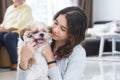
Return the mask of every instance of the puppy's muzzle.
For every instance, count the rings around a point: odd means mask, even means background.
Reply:
[[[45,34],[41,33],[38,35],[42,38],[45,36],[43,35]]]

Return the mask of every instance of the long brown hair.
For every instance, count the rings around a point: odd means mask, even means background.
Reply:
[[[78,7],[68,7],[66,8],[65,8],[60,11],[54,16],[53,20],[56,20],[59,15],[65,15],[67,22],[68,29],[68,33],[67,33],[69,36],[68,41],[67,39],[66,44],[58,48],[56,52],[55,51],[55,55],[57,55],[57,57],[61,58],[65,58],[69,57],[73,50],[73,49],[76,45],[81,43],[81,41],[83,41],[85,37],[85,32],[87,28],[87,17],[85,13]],[[51,45],[52,49],[53,49],[55,44],[55,40],[54,39]]]

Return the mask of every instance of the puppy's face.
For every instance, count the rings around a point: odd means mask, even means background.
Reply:
[[[51,35],[49,27],[47,26],[43,23],[39,22],[34,22],[36,23],[29,24],[23,33],[23,40],[25,41],[29,41],[30,38],[33,38],[35,41],[38,47],[39,46],[40,46],[51,39]]]

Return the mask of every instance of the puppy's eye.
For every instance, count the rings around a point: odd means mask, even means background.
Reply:
[[[30,31],[27,36],[29,37],[27,38],[31,38],[32,37],[32,33]]]
[[[34,31],[36,32],[31,32],[34,34],[38,33],[38,31]]]
[[[46,30],[42,30],[42,32],[48,32]]]
[[[32,36],[33,35],[28,35],[28,38],[31,38]]]

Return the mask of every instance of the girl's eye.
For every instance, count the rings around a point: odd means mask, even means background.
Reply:
[[[59,23],[57,21],[53,21],[55,22],[53,23],[57,25]]]
[[[62,32],[63,31],[66,31],[66,29],[61,27]]]

